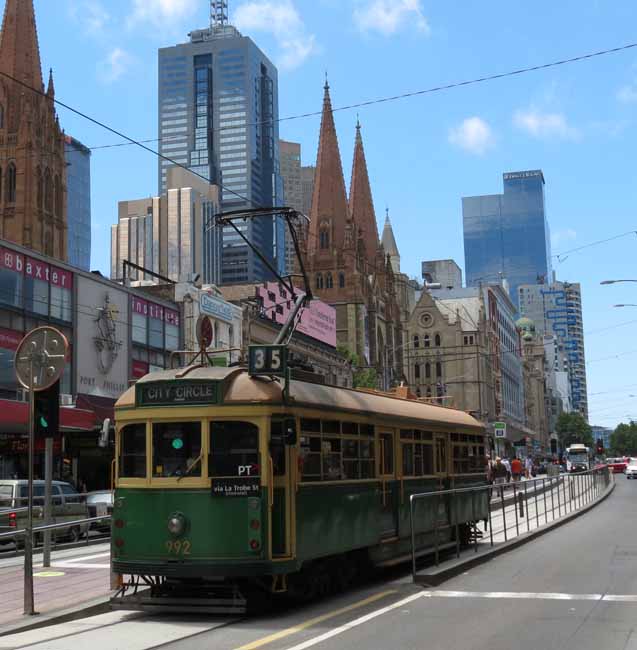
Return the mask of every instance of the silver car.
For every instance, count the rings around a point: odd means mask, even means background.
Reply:
[[[27,520],[28,481],[23,479],[13,480],[6,480],[0,479],[0,533],[5,533],[24,528]],[[87,506],[83,499],[70,483],[59,481],[52,481],[52,523],[62,523],[87,518],[88,514]],[[35,479],[33,504],[34,508],[34,526],[43,525],[44,507],[45,481]],[[56,538],[64,537],[76,542],[88,532],[89,524],[73,524],[56,530],[53,534]],[[15,542],[22,546],[22,539],[9,537],[0,537],[0,544]],[[36,543],[41,542],[41,534],[35,534]]]
[[[637,458],[630,458],[629,463],[626,468],[625,473],[627,479],[637,478]]]

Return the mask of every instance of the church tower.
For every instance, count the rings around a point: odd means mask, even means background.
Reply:
[[[46,91],[43,82],[33,0],[6,0],[0,40],[0,155],[0,237],[44,254],[65,261],[67,256],[66,168],[64,150],[64,136],[57,118],[54,102],[55,91],[51,71]]]

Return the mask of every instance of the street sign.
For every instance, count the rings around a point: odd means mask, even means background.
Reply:
[[[287,358],[288,348],[284,345],[251,345],[249,348],[249,375],[264,375],[285,377],[287,368]]]
[[[68,343],[65,336],[55,328],[46,326],[32,330],[26,335],[19,344],[15,357],[15,367],[17,378],[23,387],[30,390],[40,391],[48,388],[59,379],[65,367],[68,347]]]
[[[506,423],[504,422],[493,422],[495,438],[506,438]]]
[[[196,334],[197,340],[201,349],[207,349],[213,344],[214,332],[212,324],[208,316],[201,314],[198,319],[196,326]]]

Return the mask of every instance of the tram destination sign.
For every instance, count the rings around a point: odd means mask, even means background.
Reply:
[[[136,387],[136,403],[137,407],[217,404],[220,399],[220,382],[211,381],[185,380],[168,382],[159,382],[139,383]]]
[[[260,479],[257,477],[249,477],[239,478],[232,477],[228,478],[213,479],[212,484],[212,495],[222,497],[234,497],[259,496],[260,492]]]

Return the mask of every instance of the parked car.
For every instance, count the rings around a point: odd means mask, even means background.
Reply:
[[[87,494],[86,501],[89,518],[108,515],[112,515],[113,505],[113,493],[110,491],[95,491]],[[90,528],[101,532],[109,533],[111,529],[111,524],[110,520],[99,522],[92,522]]]
[[[637,459],[631,457],[625,471],[627,479],[632,479],[637,478]]]
[[[24,479],[16,480],[0,480],[0,533],[5,533],[24,528],[27,521],[27,515],[28,481]],[[88,514],[88,509],[78,492],[68,483],[60,481],[52,481],[52,502],[51,523],[62,523],[86,518]],[[33,486],[34,526],[43,524],[44,510],[45,480],[34,480]],[[67,538],[73,541],[77,541],[88,532],[88,524],[74,524],[56,530],[53,534],[58,538]],[[0,538],[0,544],[15,543],[21,545],[21,540],[10,537]],[[41,534],[36,534],[35,539],[36,544],[41,541]]]
[[[606,463],[613,473],[622,473],[625,471],[628,464],[624,458],[607,458]]]

